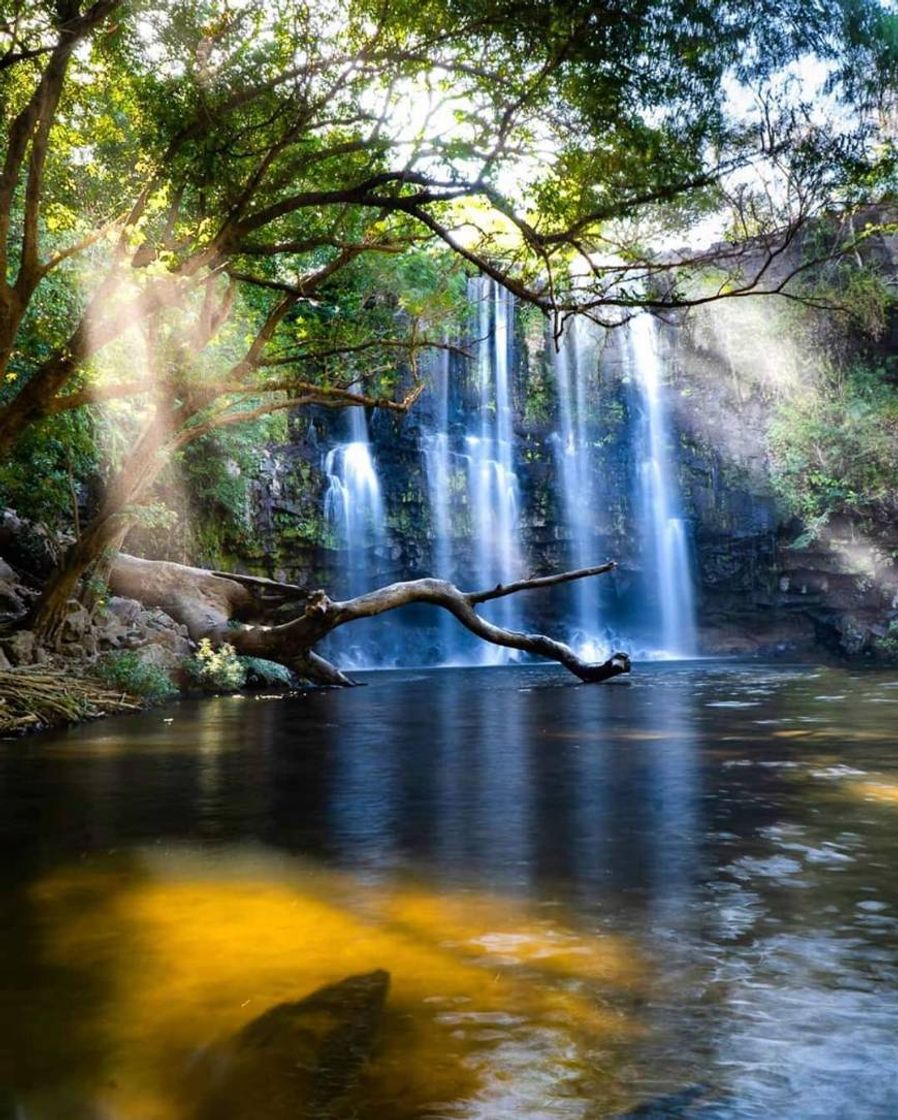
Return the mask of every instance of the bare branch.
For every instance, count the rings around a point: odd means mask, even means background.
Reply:
[[[303,613],[293,620],[276,626],[255,625],[233,628],[233,621],[269,617],[271,586],[259,587],[243,578],[162,561],[148,561],[120,553],[111,569],[110,584],[115,593],[136,597],[149,606],[159,606],[187,627],[194,641],[205,637],[216,643],[228,642],[241,654],[265,657],[302,672],[315,646],[328,632],[362,619],[371,618],[413,603],[427,604],[447,610],[466,628],[485,641],[558,662],[584,682],[599,682],[630,671],[629,656],[619,652],[603,663],[586,663],[565,644],[540,634],[524,634],[493,625],[476,613],[473,603],[496,597],[495,590],[466,594],[447,581],[429,578],[395,583],[343,602],[332,601],[324,592],[296,589],[305,603]],[[609,570],[613,565],[603,566],[520,581],[502,590],[504,595],[584,578]],[[345,676],[326,683],[352,684]],[[331,675],[340,671],[329,665]]]
[[[467,593],[465,597],[471,605],[482,603],[517,593],[522,590],[541,589],[610,572],[616,568],[615,562],[607,562],[602,565],[569,571],[542,577],[532,577],[505,585],[500,584],[489,590]]]

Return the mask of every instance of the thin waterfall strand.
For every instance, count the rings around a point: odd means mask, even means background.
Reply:
[[[553,365],[557,389],[559,427],[555,440],[564,534],[568,544],[567,562],[570,568],[581,568],[600,562],[594,527],[597,510],[596,478],[597,466],[587,427],[588,378],[596,371],[598,356],[594,338],[588,334],[586,323],[574,318],[566,326],[559,346],[553,346]],[[600,590],[596,581],[580,581],[572,586],[570,593],[573,599],[572,642],[582,657],[597,660],[608,654],[607,642],[600,636]]]
[[[686,524],[681,511],[675,459],[669,449],[669,425],[661,381],[661,366],[655,322],[649,314],[635,316],[626,328],[635,381],[641,393],[645,411],[640,451],[639,480],[643,523],[649,560],[647,576],[658,589],[658,635],[661,651],[672,656],[690,656],[696,653],[696,630],[693,586]]]
[[[465,440],[468,457],[468,502],[470,510],[474,575],[480,587],[513,581],[520,574],[519,514],[519,484],[514,468],[515,458],[513,415],[510,379],[514,305],[512,297],[492,280],[476,279],[471,282],[472,295],[478,308],[477,376],[479,403],[477,433],[469,432]],[[491,605],[485,613],[492,613],[501,625],[513,629],[520,626],[520,606],[510,597]],[[513,654],[497,646],[481,650],[481,659],[490,664],[503,663]]]
[[[380,482],[371,452],[366,415],[359,407],[349,410],[351,440],[334,446],[326,455],[324,467],[328,482],[324,504],[325,521],[333,536],[341,553],[341,571],[344,587],[341,593],[356,597],[377,585],[377,557],[385,553],[388,541],[385,525],[385,514]],[[348,667],[361,668],[381,665],[380,634],[362,624],[350,635],[334,637]]]

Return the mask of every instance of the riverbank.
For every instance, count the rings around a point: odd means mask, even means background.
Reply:
[[[145,705],[139,698],[109,687],[96,679],[77,677],[62,671],[28,667],[0,671],[0,738],[24,735],[100,718],[107,715],[141,711]]]

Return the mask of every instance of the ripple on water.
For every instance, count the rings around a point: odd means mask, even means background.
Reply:
[[[749,701],[731,700],[717,701],[707,702],[705,706],[711,708],[728,708],[737,709],[759,707],[761,702],[756,700]]]
[[[745,881],[757,878],[776,880],[788,880],[788,886],[796,886],[800,883],[792,877],[804,871],[802,863],[795,859],[784,855],[773,855],[765,858],[745,856],[731,863],[725,870],[739,880]]]
[[[835,764],[830,766],[810,771],[810,775],[815,778],[829,780],[838,780],[850,778],[866,776],[867,772],[844,764]]]

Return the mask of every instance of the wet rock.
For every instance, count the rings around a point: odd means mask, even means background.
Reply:
[[[7,559],[24,571],[36,576],[48,576],[56,565],[62,541],[54,540],[45,528],[19,518],[15,511],[7,508],[0,510],[0,550]]]
[[[91,626],[91,618],[89,612],[79,603],[73,601],[68,604],[68,610],[62,628],[62,642],[80,642],[88,632]]]
[[[6,656],[13,666],[31,665],[35,660],[36,647],[35,636],[33,632],[26,630],[17,631],[2,644]]]
[[[62,652],[69,656],[73,655],[91,660],[99,653],[99,646],[96,634],[89,630],[76,639],[63,642]]]
[[[247,672],[245,685],[246,689],[282,689],[296,683],[296,679],[292,673],[282,665],[259,658],[251,658],[247,664]]]
[[[2,570],[0,570],[0,616],[6,616],[12,618],[20,617],[25,611],[25,605],[15,584],[3,578]]]
[[[158,647],[162,649],[178,662],[191,655],[193,649],[186,628],[176,623],[166,615],[167,625],[159,625],[156,621],[147,626],[144,637],[148,647]]]
[[[95,634],[99,647],[104,650],[115,650],[129,647],[134,644],[133,639],[139,636],[136,631],[131,631],[122,625],[115,619],[105,619],[95,621]]]
[[[196,1114],[196,1120],[326,1120],[334,1116],[357,1079],[375,1041],[389,987],[389,972],[381,970],[353,976],[319,989],[301,1001],[277,1005],[249,1023],[210,1059],[212,1084]]]
[[[5,671],[9,670],[13,667],[11,663],[7,658],[5,653],[2,647],[0,647],[0,671]]]
[[[106,618],[124,627],[133,627],[143,612],[143,608],[139,601],[123,597],[114,596],[109,598],[105,606]]]
[[[138,621],[143,610],[139,601],[112,596],[94,619],[95,632],[101,649],[113,649],[128,648],[139,644],[141,636]]]
[[[11,584],[18,583],[18,576],[14,569],[0,556],[0,581]]]
[[[156,643],[139,648],[137,652],[142,663],[162,670],[166,672],[172,672],[181,668],[182,658],[164,645]]]
[[[138,601],[114,596],[106,605],[103,615],[95,620],[95,632],[101,649],[149,649],[157,647],[160,652],[153,654],[153,663],[167,669],[176,668],[184,658],[190,656],[192,648],[186,628],[159,609],[145,610]]]

